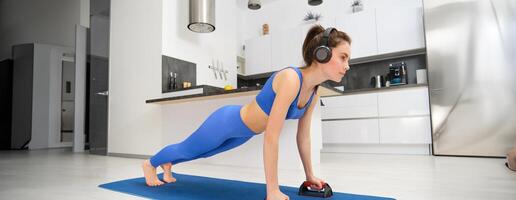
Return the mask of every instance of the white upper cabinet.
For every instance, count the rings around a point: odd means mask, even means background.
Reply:
[[[351,38],[352,42],[351,47],[351,59],[375,55],[378,53],[377,45],[376,32],[376,24],[375,13],[374,8],[370,10],[365,10],[357,13],[347,14],[341,14],[337,15],[336,22],[336,28],[347,33]]]
[[[393,7],[381,7],[376,9],[376,22],[378,46],[378,54],[382,54],[387,53],[421,48],[425,48],[423,21],[422,7],[391,6]]]
[[[348,14],[350,13],[341,12],[317,22],[324,27],[333,26],[349,34],[352,40],[351,49],[351,59],[353,59],[383,54],[408,50],[425,48],[422,7],[402,6],[382,6],[376,8],[366,9],[360,12]],[[279,29],[267,35],[249,39],[245,41],[246,68],[245,75],[250,75],[269,72],[276,71],[288,66],[296,66],[300,67],[304,64],[302,54],[302,45],[308,30],[315,24],[300,24],[291,28]]]
[[[245,53],[246,57],[245,64],[246,68],[245,71],[245,75],[250,75],[264,73],[271,71],[271,35],[265,35],[263,36],[246,40],[245,49]]]
[[[294,66],[299,67],[303,64],[302,51],[302,46],[303,40],[301,36],[301,27],[289,28],[291,29],[280,30],[271,34],[271,53],[272,71],[277,71],[285,67],[290,66]]]

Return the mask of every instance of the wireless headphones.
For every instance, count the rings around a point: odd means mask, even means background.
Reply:
[[[331,59],[332,53],[331,49],[329,46],[329,38],[332,31],[336,31],[336,29],[332,27],[330,27],[326,29],[323,34],[320,45],[314,49],[313,56],[319,63],[326,63]]]

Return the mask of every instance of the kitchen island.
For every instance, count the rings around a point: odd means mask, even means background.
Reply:
[[[146,103],[162,104],[162,117],[163,121],[162,134],[162,146],[166,145],[181,142],[199,127],[210,114],[220,107],[227,105],[243,105],[252,101],[262,88],[263,86],[256,87],[240,88],[232,90],[226,90],[211,86],[201,85],[190,88],[178,90],[171,92],[162,94],[162,97],[147,100]],[[236,148],[208,158],[202,158],[191,162],[250,167],[263,167],[263,134],[259,134],[244,144]],[[278,169],[303,169],[302,163],[298,152],[296,138],[298,120],[286,120],[280,135],[279,147],[279,156]],[[320,153],[322,146],[321,108],[319,102],[314,102],[316,105],[312,115],[311,134],[311,143],[312,147],[311,156],[313,165],[320,164]],[[340,91],[333,88],[325,87],[320,87],[319,91],[321,95],[333,95],[340,94]]]
[[[376,96],[378,92],[385,92],[381,94],[388,94],[414,90],[421,91],[418,100],[418,114],[402,120],[419,120],[423,122],[425,128],[416,127],[423,132],[421,138],[416,140],[418,144],[422,144],[414,151],[413,144],[409,150],[398,151],[398,153],[405,153],[428,154],[426,148],[429,142],[426,133],[429,129],[427,121],[428,115],[427,95],[425,91],[428,85],[411,84],[386,88],[366,88],[359,90],[341,91],[324,84],[319,89],[323,102],[317,102],[312,118],[311,131],[312,153],[312,161],[314,165],[320,163],[320,152],[328,151],[333,152],[333,146],[342,140],[348,145],[355,145],[355,141],[365,137],[361,134],[373,134],[369,132],[358,131],[344,127],[340,127],[334,130],[327,124],[341,123],[332,118],[347,118],[342,116],[352,115],[357,111],[349,101],[342,100],[343,106],[337,102],[333,103],[326,100],[333,99],[341,99],[356,98],[364,95],[369,96],[373,95],[374,102],[378,101]],[[162,105],[162,117],[164,121],[162,129],[163,146],[168,144],[180,142],[198,128],[203,121],[214,111],[218,108],[225,105],[243,105],[252,101],[259,92],[263,86],[243,88],[228,90],[206,85],[202,85],[163,94],[161,98],[148,99],[146,103]],[[209,158],[196,160],[192,162],[228,165],[235,165],[247,167],[263,167],[262,149],[263,145],[263,134],[259,134],[245,144],[237,148]],[[296,139],[297,127],[297,120],[286,120],[280,136],[280,147],[278,168],[283,169],[302,169],[302,164],[297,149]],[[390,119],[383,119],[377,110],[378,106],[375,102],[372,107],[376,111],[371,116],[367,116],[367,120],[371,121],[394,120]],[[399,137],[400,142],[394,143],[404,143],[415,140],[413,134]],[[373,132],[375,136],[372,141],[364,141],[371,144],[380,143],[377,127]],[[366,126],[369,128],[378,126],[378,122],[374,122],[374,126]],[[354,152],[372,153],[371,152],[359,150]],[[361,122],[364,120],[356,117],[352,118]],[[361,105],[368,101],[357,101]],[[356,114],[363,115],[368,112],[360,112]],[[341,138],[351,138],[347,142]],[[327,147],[325,151],[323,147],[323,141]],[[349,120],[342,123],[349,123],[354,122]],[[323,129],[326,134],[323,136]],[[360,144],[365,142],[360,140]],[[395,117],[405,115],[401,114]]]

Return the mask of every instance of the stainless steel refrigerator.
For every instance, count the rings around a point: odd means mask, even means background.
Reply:
[[[479,156],[492,157],[504,157],[510,148],[516,146],[516,1],[510,0],[423,0],[425,33],[427,53],[427,65],[431,112],[433,151],[434,155]]]

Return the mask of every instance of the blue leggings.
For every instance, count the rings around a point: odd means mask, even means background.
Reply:
[[[193,132],[190,136],[180,143],[168,145],[150,159],[151,164],[156,167],[169,162],[175,164],[200,158],[205,158],[234,148],[244,143],[256,134],[244,124],[240,116],[240,110],[243,105],[227,105],[219,108],[208,117],[197,130]]]

